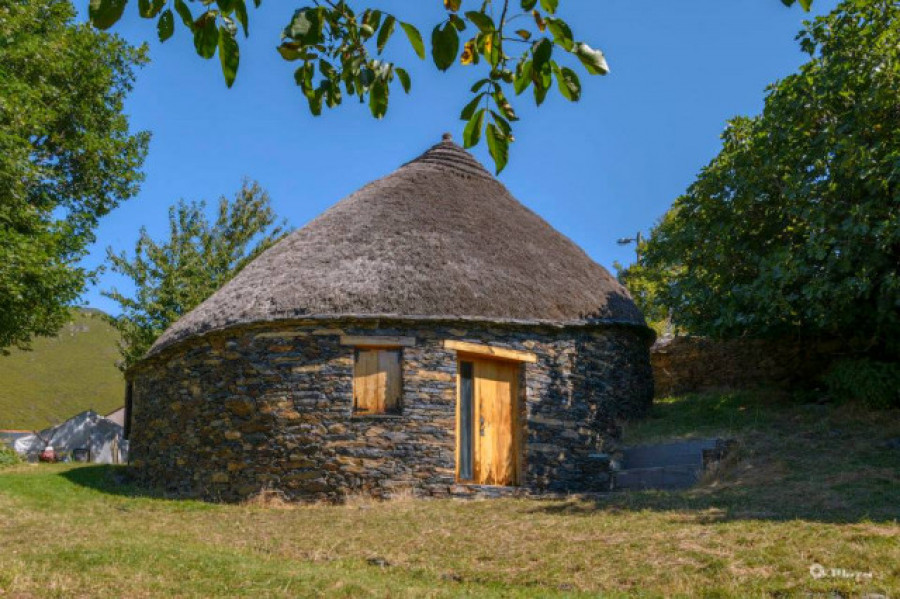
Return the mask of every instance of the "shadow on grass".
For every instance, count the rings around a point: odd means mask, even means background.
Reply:
[[[740,521],[761,521],[780,522],[794,520],[832,524],[866,523],[883,524],[897,524],[900,519],[900,510],[896,503],[896,493],[877,499],[866,499],[867,505],[849,505],[823,510],[816,506],[803,505],[803,500],[799,499],[793,504],[778,504],[756,500],[753,493],[745,493],[740,491],[706,492],[702,490],[678,491],[631,491],[613,492],[588,498],[576,498],[568,501],[540,503],[527,511],[534,513],[545,513],[574,516],[591,516],[621,512],[668,512],[682,514],[693,521],[704,524]]]
[[[623,511],[685,512],[698,521],[761,520],[778,521],[796,519],[827,523],[871,522],[890,523],[900,522],[900,410],[873,411],[857,405],[809,403],[783,393],[757,392],[727,392],[688,395],[656,401],[649,418],[631,423],[625,430],[624,444],[630,445],[708,436],[738,439],[738,452],[714,475],[693,488],[680,491],[633,491],[615,492],[590,498],[537,506],[534,511],[578,515]]]
[[[131,498],[174,499],[160,490],[143,488],[134,481],[130,467],[123,465],[98,465],[76,467],[60,472],[59,476],[74,484],[107,494]]]
[[[897,524],[900,515],[900,410],[876,412],[850,405],[838,406],[794,402],[789,398],[762,395],[721,393],[687,396],[662,400],[654,408],[654,415],[626,430],[626,443],[700,436],[728,436],[738,439],[738,452],[717,474],[692,489],[677,491],[625,491],[568,500],[539,499],[522,508],[527,512],[581,516],[622,511],[679,512],[699,523],[741,520],[781,521],[795,519],[826,523],[872,522]],[[104,493],[130,498],[177,499],[163,491],[143,488],[135,482],[126,466],[95,465],[71,468],[59,474],[70,482]]]

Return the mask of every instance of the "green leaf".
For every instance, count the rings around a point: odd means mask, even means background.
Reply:
[[[493,96],[495,102],[498,108],[503,114],[505,118],[514,121],[519,120],[512,106],[502,92],[503,91],[496,91]]]
[[[574,102],[579,100],[581,96],[581,86],[580,81],[576,73],[571,69],[567,67],[561,67],[554,63],[553,68],[556,75],[558,86],[561,94],[570,101]]]
[[[556,43],[568,51],[571,51],[574,45],[573,35],[571,30],[566,22],[560,19],[554,18],[549,18],[546,20],[547,26],[553,36]]]
[[[505,167],[508,161],[508,149],[509,141],[507,137],[499,130],[495,124],[491,123],[487,127],[486,135],[489,151],[494,161],[496,168],[496,173],[499,174]]]
[[[533,90],[536,103],[539,107],[542,104],[549,90],[552,83],[552,70],[549,63],[545,63],[540,71],[534,69],[532,75],[532,79],[534,83]]]
[[[456,28],[448,22],[442,27],[439,25],[434,28],[432,35],[432,56],[435,64],[439,70],[445,71],[450,68],[453,64],[459,51],[459,38]]]
[[[216,3],[221,11],[223,15],[229,15],[234,10],[235,4],[235,0],[216,0]]]
[[[480,140],[484,121],[485,109],[481,108],[475,112],[469,120],[463,132],[463,142],[465,148],[470,148],[478,144]]]
[[[285,42],[278,46],[277,50],[284,59],[288,61],[292,61],[310,58],[310,54],[301,48],[303,47],[296,42]]]
[[[530,31],[523,29],[518,29],[520,30],[516,30],[516,34],[524,40],[528,41],[532,37],[532,33]]]
[[[449,20],[459,32],[464,31],[467,27],[466,22],[456,14],[452,14],[449,16]]]
[[[321,88],[307,95],[310,111],[315,116],[321,116],[324,92]]]
[[[479,30],[485,33],[490,33],[496,30],[493,20],[485,13],[476,11],[470,11],[465,13],[465,16],[480,29]]]
[[[174,32],[174,15],[170,9],[166,9],[161,15],[157,24],[159,42],[164,42],[172,36]]]
[[[238,45],[232,33],[224,27],[219,27],[218,43],[219,55],[223,73],[226,83],[229,88],[233,85],[239,65],[240,54]]]
[[[195,27],[194,23],[194,19],[190,10],[184,0],[175,0],[175,8],[182,20],[184,24],[189,30],[194,31]]]
[[[373,31],[378,29],[380,25],[382,16],[382,12],[379,10],[373,10],[369,9],[363,14],[362,22],[367,25],[373,29]]]
[[[369,101],[369,105],[371,113],[376,119],[380,119],[384,117],[387,111],[388,105],[388,89],[384,80],[379,77],[374,82],[370,90]]]
[[[320,59],[318,64],[320,72],[324,77],[330,79],[334,77],[336,73],[334,67],[327,61],[323,59]]]
[[[593,75],[606,75],[610,71],[602,51],[592,48],[586,44],[582,43],[577,43],[574,47],[574,53],[585,67],[588,72]]]
[[[480,93],[475,97],[466,105],[462,111],[460,116],[461,120],[469,121],[474,114],[480,102],[484,96],[484,93]]]
[[[406,34],[412,47],[419,58],[424,60],[425,56],[425,52],[423,40],[421,35],[417,28],[410,24],[402,22],[399,24]]]
[[[409,74],[404,68],[396,67],[395,72],[406,94],[410,92],[411,86],[411,80]]]
[[[389,15],[384,21],[379,32],[377,40],[377,51],[380,55],[394,30],[396,21],[395,17]]]
[[[559,0],[540,0],[541,7],[546,11],[551,14],[555,14],[558,7]]]
[[[462,0],[444,0],[444,5],[445,9],[454,12],[458,11],[460,8]]]
[[[501,115],[494,111],[491,111],[491,113],[493,120],[501,131],[502,134],[508,138],[510,138],[512,133],[512,129],[510,123]]]
[[[103,30],[108,29],[120,19],[123,13],[127,0],[90,0],[89,7],[89,18],[93,26]]]
[[[235,15],[237,20],[241,25],[244,32],[245,38],[249,36],[248,21],[248,17],[245,0],[235,0]]]
[[[516,94],[519,95],[525,90],[532,81],[532,75],[533,63],[530,59],[518,64],[516,78],[514,82],[514,89]]]
[[[485,78],[478,81],[472,86],[471,91],[472,93],[476,93],[480,91],[485,85],[490,85],[495,88],[499,85],[488,78]]]
[[[219,31],[216,25],[216,21],[215,17],[212,13],[208,12],[203,15],[195,22],[194,39],[195,48],[198,54],[202,57],[208,59],[212,58],[215,54],[219,41]]]
[[[285,30],[284,34],[288,37],[302,42],[307,45],[312,45],[320,43],[325,40],[322,34],[324,24],[323,15],[323,9],[319,8],[304,8],[296,11],[293,16],[291,22]]]
[[[499,65],[501,57],[501,42],[499,33],[495,32],[495,33],[484,35],[485,41],[490,40],[490,51],[485,55],[492,67],[496,67]]]
[[[520,4],[523,10],[527,12],[533,10],[537,3],[537,0],[521,0]]]
[[[552,55],[553,45],[548,38],[543,38],[533,46],[533,58],[534,70],[540,71],[543,67],[550,59]]]
[[[138,0],[138,9],[139,15],[143,18],[153,18],[165,7],[165,0]]]
[[[308,98],[313,94],[312,85],[312,79],[314,74],[314,70],[311,63],[307,63],[297,68],[294,73],[294,78],[296,83],[301,89]]]

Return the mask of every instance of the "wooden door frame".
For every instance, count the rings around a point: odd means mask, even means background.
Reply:
[[[512,449],[514,460],[514,481],[510,486],[521,486],[523,478],[525,422],[523,415],[524,397],[526,390],[524,378],[525,374],[525,361],[508,359],[476,353],[469,353],[458,351],[456,358],[457,367],[456,374],[455,429],[455,444],[454,467],[455,481],[459,484],[477,484],[474,479],[460,479],[461,411],[461,362],[473,362],[473,401],[475,401],[475,388],[474,363],[480,361],[502,362],[516,368],[515,386],[513,393],[511,411],[512,429]],[[475,465],[474,444],[473,444],[473,478]]]

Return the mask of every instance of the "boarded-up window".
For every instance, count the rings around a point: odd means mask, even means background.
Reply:
[[[354,376],[354,412],[361,414],[383,414],[399,412],[402,386],[401,377],[401,349],[370,349],[358,348],[355,353]]]

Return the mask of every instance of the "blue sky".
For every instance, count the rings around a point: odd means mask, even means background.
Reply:
[[[527,93],[513,102],[520,117],[509,165],[499,178],[516,196],[610,270],[614,260],[626,263],[633,259],[633,249],[616,245],[616,239],[649,229],[719,149],[719,136],[728,117],[760,112],[765,86],[794,71],[805,60],[793,38],[804,20],[834,8],[836,0],[816,0],[813,13],[783,6],[779,0],[563,0],[560,13],[572,26],[576,37],[605,51],[612,73],[605,77],[582,76],[583,100],[571,105],[554,90],[540,109]],[[83,264],[92,268],[104,262],[106,246],[131,251],[142,224],[155,238],[167,234],[167,208],[180,198],[216,200],[221,195],[233,195],[244,176],[257,180],[269,191],[276,212],[297,228],[364,184],[386,174],[439,141],[446,130],[460,140],[463,123],[457,117],[469,97],[468,87],[482,72],[457,65],[444,74],[413,55],[400,29],[387,47],[388,58],[408,68],[414,82],[410,96],[394,91],[387,117],[376,122],[365,107],[350,101],[318,118],[311,116],[292,76],[292,67],[273,50],[294,8],[306,3],[269,0],[251,14],[251,37],[242,43],[241,66],[233,89],[225,88],[217,58],[207,61],[195,56],[189,33],[179,24],[174,37],[164,44],[156,43],[154,23],[137,18],[135,0],[113,30],[135,43],[149,41],[151,64],[140,71],[126,108],[134,130],[150,130],[153,135],[140,194],[103,219],[94,248]],[[379,7],[417,25],[426,37],[444,14],[440,0],[373,0],[355,4]],[[108,272],[83,296],[83,303],[117,314],[117,305],[99,294],[114,285],[127,292],[128,282]],[[473,151],[484,164],[491,164],[485,148]]]

